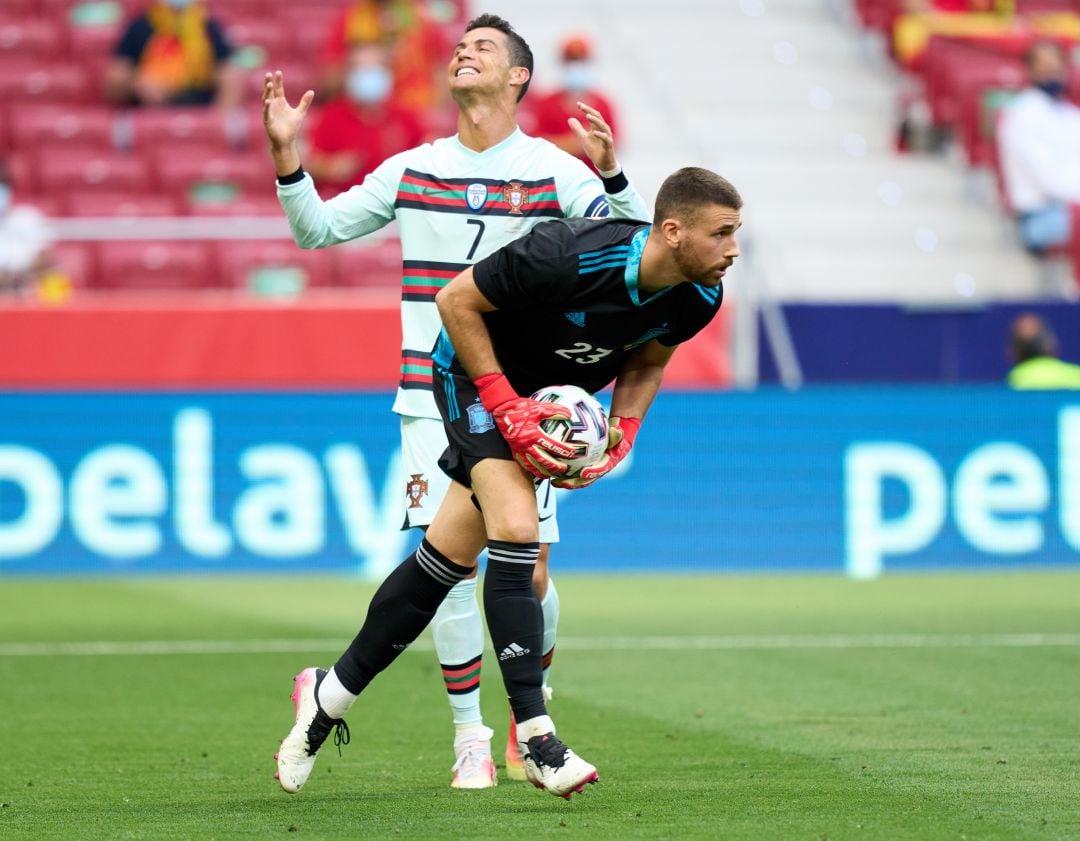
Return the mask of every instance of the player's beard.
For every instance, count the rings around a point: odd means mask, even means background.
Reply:
[[[712,282],[712,273],[713,265],[701,258],[700,253],[690,240],[684,240],[674,252],[674,261],[681,274],[690,281],[699,282]]]

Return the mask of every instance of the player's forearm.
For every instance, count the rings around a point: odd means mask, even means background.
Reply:
[[[653,217],[648,206],[632,184],[625,177],[625,172],[621,172],[615,179],[624,179],[626,182],[622,189],[611,192],[609,188],[617,187],[618,183],[613,183],[613,179],[604,179],[605,189],[612,217],[647,221]]]
[[[271,143],[271,156],[274,162],[276,174],[279,178],[287,177],[301,168],[301,160],[298,145],[295,141],[290,143],[280,145]]]
[[[619,374],[614,388],[610,415],[614,417],[630,417],[643,419],[659,390],[663,377],[663,366],[652,365],[647,367],[625,370]]]
[[[458,290],[451,284],[437,294],[436,303],[445,329],[454,348],[455,354],[468,375],[473,379],[485,374],[502,372],[492,345],[490,334],[479,310],[466,304]]]

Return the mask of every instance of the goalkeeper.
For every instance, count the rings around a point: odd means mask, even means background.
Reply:
[[[730,182],[707,170],[687,167],[668,177],[659,190],[652,224],[623,220],[570,219],[547,222],[459,274],[436,298],[444,329],[434,349],[435,395],[450,442],[439,463],[452,481],[420,548],[387,577],[374,596],[362,629],[332,669],[349,696],[330,701],[317,693],[326,671],[311,669],[313,680],[298,681],[297,720],[282,745],[279,769],[282,785],[293,792],[306,782],[319,748],[334,728],[339,741],[348,732],[341,717],[370,682],[419,636],[452,586],[472,572],[482,549],[489,551],[483,592],[485,614],[515,720],[526,774],[536,786],[565,798],[598,779],[595,767],[574,754],[557,737],[542,694],[542,614],[531,576],[540,549],[534,480],[549,478],[559,487],[582,488],[611,471],[629,452],[676,346],[706,327],[721,305],[723,276],[739,253],[735,235],[740,223],[741,198]],[[614,380],[608,450],[597,463],[571,478],[560,458],[571,455],[562,443],[544,434],[539,425],[544,418],[567,414],[565,408],[524,397],[543,386],[568,382],[594,393]]]

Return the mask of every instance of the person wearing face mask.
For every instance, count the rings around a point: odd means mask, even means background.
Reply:
[[[151,4],[145,12],[131,21],[117,45],[106,73],[105,94],[110,103],[121,105],[199,105],[214,104],[224,107],[238,106],[242,93],[242,75],[230,60],[233,51],[220,26],[208,13],[202,0],[159,0]]]
[[[595,70],[590,43],[583,36],[572,36],[565,40],[561,49],[562,86],[538,99],[532,111],[533,133],[550,141],[563,150],[577,157],[595,170],[587,155],[583,153],[580,142],[567,123],[569,119],[579,116],[578,102],[583,102],[603,113],[613,132],[617,134],[617,122],[613,107],[609,99],[595,88]]]
[[[318,184],[320,193],[327,199],[361,183],[366,175],[388,157],[420,143],[423,138],[422,126],[412,111],[399,105],[395,96],[394,81],[387,51],[380,45],[369,44],[353,47],[347,59],[342,93],[328,104],[313,127],[306,167]]]
[[[1080,204],[1080,109],[1065,97],[1069,69],[1063,49],[1054,42],[1039,42],[1032,46],[1025,58],[1030,85],[1004,109],[997,137],[1000,160],[1006,195],[1017,221],[1024,247],[1035,256],[1043,256],[1050,249],[1066,244],[1070,240],[1071,220],[1070,204]]]

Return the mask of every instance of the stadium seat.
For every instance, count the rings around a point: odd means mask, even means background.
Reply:
[[[72,62],[55,62],[43,63],[35,59],[22,59],[0,61],[0,102],[16,102],[22,104],[29,102],[52,103],[83,103],[89,99],[92,85],[80,64]]]
[[[217,284],[218,278],[215,269],[211,247],[205,243],[165,241],[114,242],[101,242],[98,247],[98,263],[97,286],[104,289],[194,289],[211,287]]]
[[[10,17],[5,8],[0,14],[0,62],[10,57],[41,60],[50,59],[63,53],[65,30],[54,21],[35,17]]]
[[[280,61],[284,58],[301,57],[294,47],[294,39],[290,30],[275,20],[266,18],[265,14],[259,17],[246,18],[225,25],[226,36],[235,47],[254,46],[262,48],[271,62]]]
[[[239,241],[219,243],[219,257],[223,283],[228,286],[268,295],[299,292],[306,288],[334,286],[337,282],[333,249],[304,250],[289,242],[263,242]]]
[[[396,238],[385,238],[380,240],[364,242],[354,245],[345,245],[328,249],[332,254],[336,264],[336,274],[341,285],[352,287],[399,287],[402,282],[402,258],[400,241]]]
[[[115,112],[107,107],[81,107],[54,105],[29,105],[18,109],[16,119],[11,127],[13,148],[29,150],[71,142],[86,148],[95,148],[105,151],[113,149],[113,132]]]
[[[104,25],[81,25],[73,24],[68,27],[68,38],[72,55],[81,57],[88,56],[111,56],[115,47],[123,34],[124,28],[123,21]]]
[[[25,154],[17,153],[8,156],[5,162],[17,199],[28,200],[39,193],[38,183],[35,169]]]
[[[167,195],[118,193],[87,193],[77,192],[70,195],[67,200],[67,214],[77,217],[171,217],[182,215],[182,205],[174,198]]]
[[[138,109],[130,112],[131,143],[134,149],[142,151],[155,150],[167,150],[176,154],[182,146],[193,145],[205,148],[216,147],[214,154],[230,148],[230,139],[234,134],[240,138],[246,130],[247,122],[241,113],[237,115],[238,127],[233,130],[230,118],[214,108],[183,108],[163,107]]]
[[[274,195],[274,171],[271,161],[264,151],[248,154],[213,153],[209,150],[202,150],[198,153],[177,155],[175,151],[165,150],[156,156],[156,169],[162,189],[178,197],[199,201],[199,191],[217,196],[225,192],[226,199],[243,195]],[[235,196],[227,195],[230,189],[237,191]]]
[[[94,248],[91,244],[72,242],[60,242],[54,244],[51,249],[56,265],[70,280],[75,289],[87,288],[94,285],[94,271],[95,267]]]
[[[47,194],[56,194],[88,191],[145,193],[152,189],[150,166],[142,158],[114,153],[101,152],[95,148],[69,147],[45,149],[36,156],[38,184],[38,189]]]
[[[241,196],[230,200],[218,201],[188,201],[186,205],[187,213],[193,216],[234,217],[265,217],[284,218],[282,207],[276,195]]]

